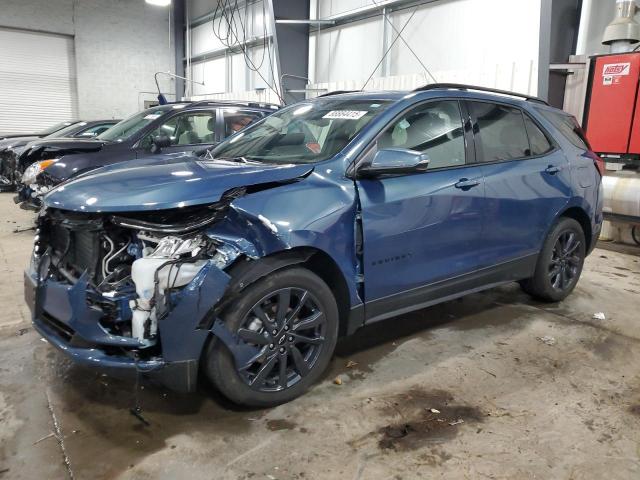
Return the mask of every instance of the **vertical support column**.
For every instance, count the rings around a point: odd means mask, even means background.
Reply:
[[[226,74],[225,79],[225,92],[231,92],[233,84],[232,73],[232,58],[227,50],[225,52],[225,70]]]
[[[388,23],[393,20],[389,17],[391,10],[386,7],[382,9],[382,14],[381,18],[383,30],[383,35],[382,50],[380,54],[381,59],[393,41],[393,30]],[[380,68],[380,76],[385,77],[390,75],[391,67],[391,54],[385,56]]]
[[[552,0],[541,0],[540,19],[539,44],[538,73],[538,83],[537,96],[545,100],[548,98],[549,84],[551,35]]]
[[[174,69],[176,75],[184,77],[185,70],[184,66],[185,48],[184,42],[185,36],[185,0],[173,0],[171,9],[173,9],[172,16],[173,26],[172,24],[174,45],[175,64]],[[178,101],[184,96],[184,80],[177,78],[175,80],[175,89],[176,101]]]
[[[278,23],[278,20],[309,20],[310,10],[310,0],[263,0],[271,4],[273,23],[273,39],[277,68],[277,74],[280,78],[274,79],[286,104],[305,99],[305,94],[297,92],[288,92],[288,90],[304,90],[307,83],[309,55],[309,24],[300,24]]]

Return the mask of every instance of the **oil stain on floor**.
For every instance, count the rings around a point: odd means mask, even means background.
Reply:
[[[390,397],[385,399],[380,411],[383,415],[399,419],[388,424],[378,430],[379,438],[378,443],[379,449],[408,450],[415,450],[423,447],[427,444],[442,443],[452,439],[457,436],[460,427],[464,424],[482,423],[486,414],[476,407],[455,403],[452,394],[442,390],[430,390],[412,389],[404,393]]]

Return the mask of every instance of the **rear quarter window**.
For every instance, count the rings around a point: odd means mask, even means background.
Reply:
[[[532,119],[525,112],[524,118],[526,130],[529,140],[530,146],[530,154],[534,156],[543,155],[549,152],[554,148],[544,132],[540,129]]]
[[[557,111],[559,112],[543,109],[536,109],[539,113],[556,127],[566,139],[570,141],[575,147],[585,150],[590,150],[590,147],[582,129],[574,117],[563,112]]]

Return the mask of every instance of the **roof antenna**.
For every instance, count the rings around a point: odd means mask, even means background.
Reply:
[[[160,105],[164,105],[168,103],[165,95],[161,91],[158,80],[158,75],[161,74],[180,79],[193,83],[205,86],[205,82],[198,82],[188,78],[174,74],[170,72],[165,72],[159,71],[154,74],[155,81],[158,92],[157,98]]]

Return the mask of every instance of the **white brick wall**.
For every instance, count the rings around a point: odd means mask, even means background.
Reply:
[[[155,95],[140,93],[146,91],[156,91],[153,75],[158,71],[174,71],[174,45],[169,43],[169,9],[148,5],[142,0],[1,0],[0,26],[74,35],[79,111],[80,119],[109,118],[122,118],[142,108],[144,99],[152,99]],[[160,79],[164,92],[174,93],[174,83],[165,76]]]

